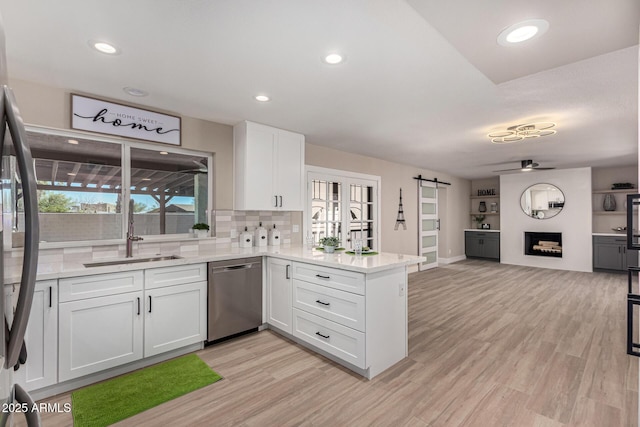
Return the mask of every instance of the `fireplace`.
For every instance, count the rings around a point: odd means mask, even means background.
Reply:
[[[552,257],[562,257],[562,233],[558,232],[525,232],[525,242],[524,251],[525,255]]]

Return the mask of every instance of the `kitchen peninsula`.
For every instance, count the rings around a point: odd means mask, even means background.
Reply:
[[[25,380],[36,398],[45,397],[202,348],[206,339],[206,262],[263,256],[263,325],[312,350],[370,379],[406,357],[408,352],[407,311],[407,267],[422,262],[422,257],[385,253],[374,255],[356,256],[343,253],[327,254],[315,249],[294,246],[233,248],[176,254],[179,258],[147,262],[125,263],[104,266],[86,267],[78,261],[64,262],[40,262],[38,269],[38,279],[45,302],[42,306],[59,310],[58,319],[30,321],[30,334],[39,334],[38,328],[55,327],[45,335],[59,337],[54,350],[39,349],[32,354],[56,354],[58,363],[48,363],[50,381],[43,381],[40,377],[29,386],[29,377]],[[114,349],[97,348],[88,353],[76,334],[85,335],[90,331],[109,331],[103,326],[110,321],[97,316],[92,318],[103,325],[90,325],[89,309],[108,299],[112,307],[121,304],[122,308],[118,321],[123,324],[116,335],[88,341],[99,347],[110,341]],[[162,319],[162,297],[169,299],[171,295],[182,295]],[[176,312],[183,320],[185,331],[173,330],[173,336],[167,336],[167,329],[174,329]],[[72,321],[75,312],[82,312],[86,323]],[[122,336],[122,345],[111,342]],[[92,261],[116,261],[112,259],[97,258]],[[84,360],[83,365],[76,365],[74,360]],[[153,313],[149,308],[153,296]],[[136,348],[127,348],[133,341]],[[155,325],[170,325],[163,328]]]

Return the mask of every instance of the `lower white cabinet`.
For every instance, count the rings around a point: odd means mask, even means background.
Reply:
[[[206,263],[79,277],[60,280],[58,377],[61,382],[90,374],[200,342],[206,340],[206,308],[207,300]]]
[[[320,352],[326,356],[371,379],[407,356],[408,352],[407,308],[407,278],[406,267],[402,266],[372,273],[365,273],[307,263],[286,261],[269,257],[268,261],[269,271],[268,285],[269,311],[268,324],[293,336],[296,341]],[[285,322],[292,322],[292,326]]]
[[[292,261],[273,258],[268,258],[267,267],[267,320],[270,325],[290,334],[292,334]]]
[[[143,292],[127,293],[67,302],[59,304],[59,378],[61,382],[111,368],[140,359],[143,355]]]
[[[25,336],[25,341],[27,352],[27,360],[25,364],[20,366],[19,370],[15,372],[15,381],[20,384],[28,391],[38,389],[57,383],[58,339],[58,287],[57,280],[36,281],[33,303]]]
[[[365,334],[340,324],[298,309],[294,309],[293,331],[293,335],[359,368],[365,368]]]
[[[144,344],[144,357],[151,356],[206,340],[207,281],[181,285],[164,287],[145,291],[145,321]]]

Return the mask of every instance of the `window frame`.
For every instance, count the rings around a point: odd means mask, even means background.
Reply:
[[[380,251],[382,246],[381,219],[381,202],[380,198],[381,190],[381,177],[379,176],[328,168],[305,165],[306,194],[303,215],[303,240],[306,239],[307,232],[311,232],[312,198],[312,184],[313,180],[333,181],[341,183],[341,221],[343,229],[349,230],[350,221],[348,216],[350,209],[350,188],[351,184],[370,185],[374,186],[373,197],[374,212],[373,225],[373,241],[375,244],[374,249]],[[345,237],[342,243],[345,247],[349,244],[348,237]]]
[[[213,186],[214,168],[214,153],[198,151],[161,143],[142,142],[125,138],[113,137],[81,131],[53,128],[29,124],[25,124],[26,132],[45,134],[68,138],[77,138],[88,139],[100,142],[118,144],[121,150],[122,178],[122,212],[123,218],[121,230],[121,237],[116,239],[81,240],[73,241],[43,242],[39,245],[42,249],[49,248],[74,247],[109,245],[126,243],[127,224],[129,201],[131,194],[131,161],[130,148],[136,148],[157,151],[166,151],[171,153],[206,157],[208,162],[207,191],[207,202],[206,217],[212,231],[212,236],[215,236],[215,228],[213,224],[213,204],[214,190]],[[145,242],[175,241],[192,239],[191,233],[178,233],[172,234],[144,235]]]

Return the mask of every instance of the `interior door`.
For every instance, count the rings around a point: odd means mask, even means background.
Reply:
[[[437,204],[438,200],[437,184],[426,181],[419,181],[419,203],[418,205],[420,222],[419,229],[419,254],[427,259],[419,265],[419,270],[426,270],[438,266],[438,235],[439,229],[438,208]]]

